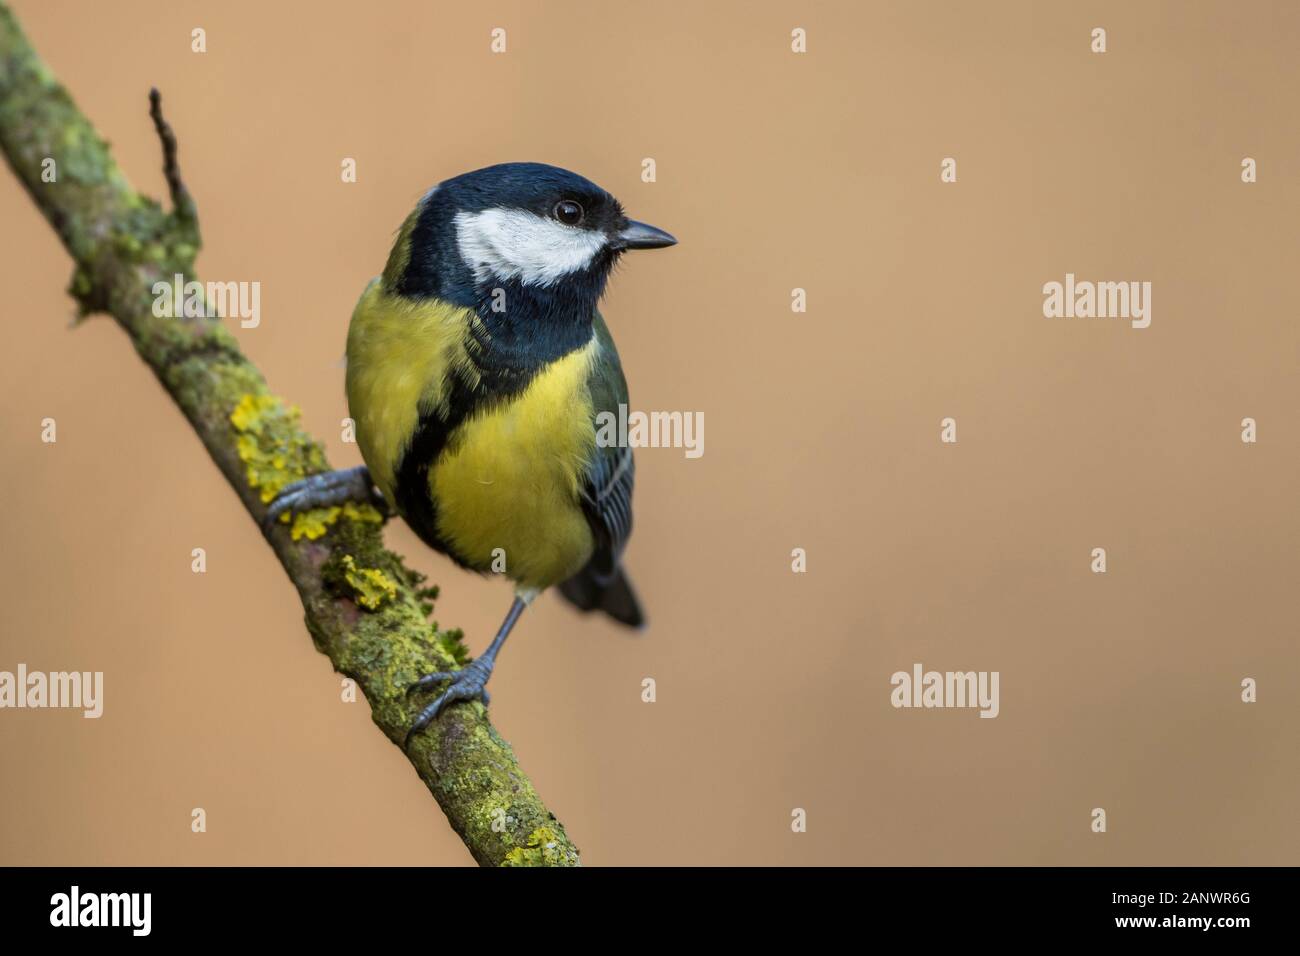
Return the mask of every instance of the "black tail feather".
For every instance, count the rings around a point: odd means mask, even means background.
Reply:
[[[645,618],[627,575],[621,567],[616,568],[612,577],[598,576],[590,566],[559,585],[559,591],[569,602],[584,612],[596,610],[602,611],[622,624],[639,629],[645,627]]]

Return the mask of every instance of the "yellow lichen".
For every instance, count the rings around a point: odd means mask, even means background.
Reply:
[[[382,524],[384,518],[377,509],[370,505],[348,502],[343,505],[309,510],[294,515],[291,536],[294,541],[302,539],[315,540],[323,536],[341,517],[365,523]],[[288,523],[289,517],[287,513],[280,517],[281,523]]]
[[[325,469],[325,461],[320,448],[299,427],[300,410],[284,403],[274,395],[246,393],[240,399],[230,416],[230,420],[237,433],[236,446],[239,457],[245,463],[247,479],[251,487],[260,490],[261,501],[270,503],[283,487],[308,475]]]
[[[578,866],[578,856],[566,848],[568,841],[562,841],[552,828],[543,826],[536,829],[529,835],[526,846],[514,848],[507,853],[501,865],[505,867],[544,866]]]
[[[374,568],[358,568],[351,554],[342,557],[342,568],[345,579],[357,604],[369,610],[377,610],[385,603],[393,600],[397,597],[398,587],[382,570]]]

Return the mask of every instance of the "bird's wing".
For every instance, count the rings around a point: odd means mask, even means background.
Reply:
[[[597,446],[584,474],[580,493],[582,507],[595,538],[596,548],[588,568],[600,579],[612,577],[632,529],[632,497],[635,472],[632,448]],[[589,384],[594,416],[604,411],[618,417],[620,405],[627,406],[628,392],[616,349],[602,318],[597,312],[594,324],[602,353],[593,367]]]
[[[602,577],[612,575],[632,530],[632,515],[631,504],[634,476],[634,461],[630,448],[614,449],[616,456],[598,454],[587,473],[582,493],[582,505],[596,538],[596,549],[592,559],[592,570]]]

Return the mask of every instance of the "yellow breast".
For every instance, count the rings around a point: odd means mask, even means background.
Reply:
[[[545,588],[575,574],[590,558],[594,543],[578,498],[582,475],[595,447],[595,436],[587,378],[601,346],[595,336],[589,344],[546,366],[517,397],[486,406],[456,428],[429,474],[429,492],[434,502],[438,536],[460,561],[483,571],[498,570],[527,587]],[[385,294],[378,279],[367,288],[354,312],[348,340],[347,393],[359,447],[373,480],[390,502],[396,502],[395,470],[415,434],[422,413],[437,411],[446,400],[446,384],[454,370],[476,385],[478,374],[465,349],[465,331],[474,320],[473,311],[436,300],[411,301]]]
[[[350,413],[356,423],[356,439],[374,482],[390,502],[394,502],[395,469],[415,431],[422,412],[434,410],[445,399],[443,386],[452,368],[464,369],[469,381],[477,379],[464,349],[464,334],[473,311],[437,300],[410,301],[385,294],[378,278],[369,285],[355,309],[349,331],[347,351],[347,391]]]
[[[474,416],[457,429],[430,474],[430,488],[437,505],[439,534],[464,561],[487,570],[503,558],[506,575],[525,586],[544,588],[570,577],[584,565],[593,551],[592,536],[579,502],[582,475],[595,447],[595,435],[586,377],[601,345],[594,337],[589,344],[544,368],[520,395]]]

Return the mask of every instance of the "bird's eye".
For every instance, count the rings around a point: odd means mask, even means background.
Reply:
[[[575,226],[582,222],[584,211],[581,205],[571,200],[562,200],[555,205],[553,212],[555,218],[566,225]]]

